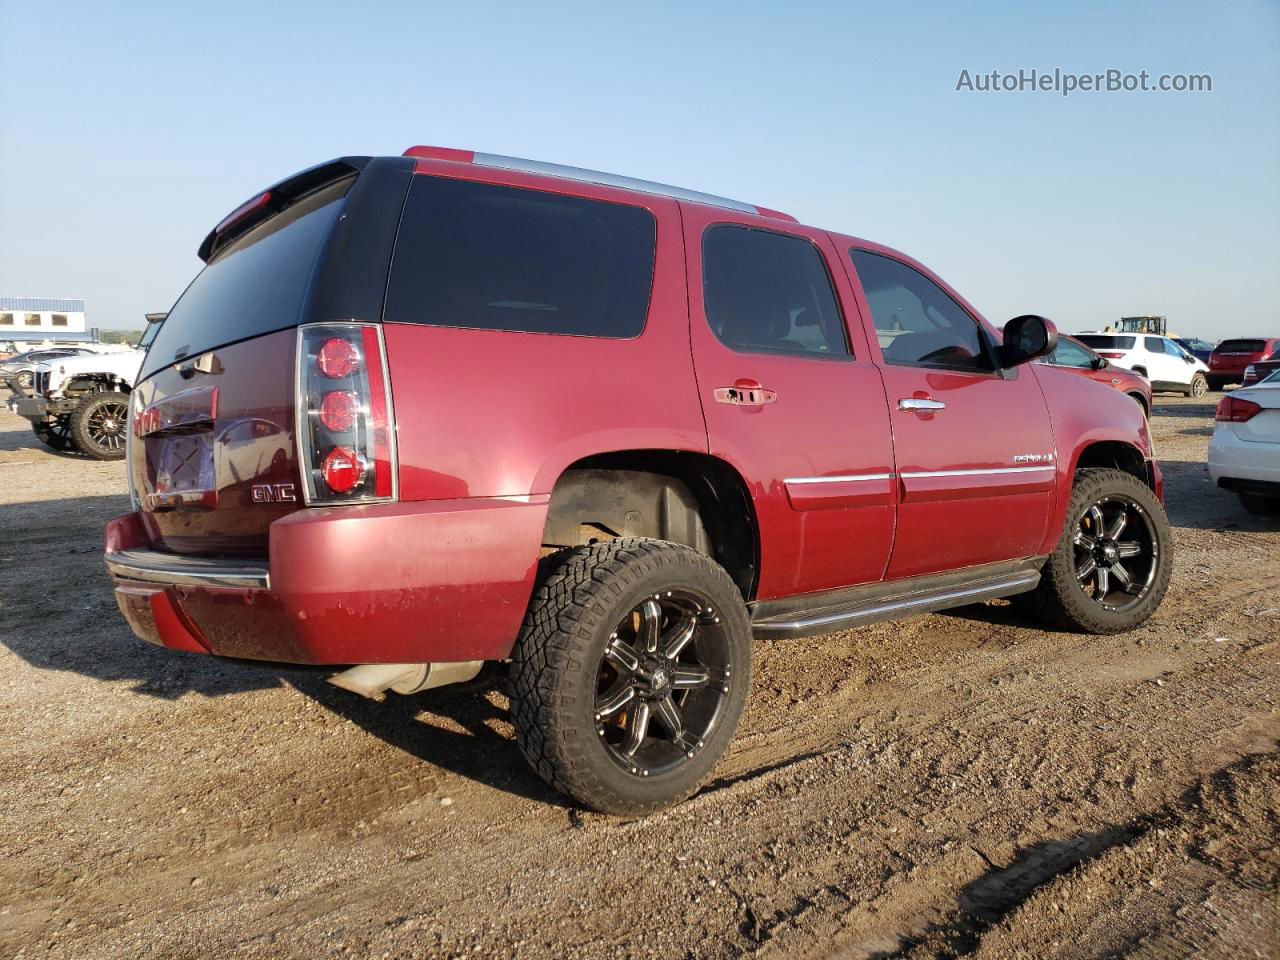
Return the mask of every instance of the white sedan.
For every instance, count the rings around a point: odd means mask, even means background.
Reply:
[[[1210,475],[1219,486],[1237,492],[1246,509],[1259,514],[1280,515],[1280,370],[1260,383],[1225,395],[1216,408],[1214,433],[1209,446],[1208,463]]]

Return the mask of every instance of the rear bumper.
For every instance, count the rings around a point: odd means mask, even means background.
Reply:
[[[1280,485],[1280,443],[1246,440],[1239,438],[1229,424],[1218,424],[1209,445],[1208,456],[1208,467],[1211,478],[1220,486],[1231,489],[1241,489],[1241,483]]]
[[[306,664],[411,663],[503,659],[510,653],[532,590],[548,501],[547,496],[505,499],[472,499],[298,510],[270,526],[268,562],[187,557],[153,549],[138,513],[117,518],[108,525],[105,559],[121,612],[139,638],[174,649],[232,657]]]

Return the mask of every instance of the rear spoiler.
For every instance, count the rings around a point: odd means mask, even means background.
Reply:
[[[206,263],[221,250],[253,226],[278,213],[305,196],[336,181],[361,172],[371,157],[342,157],[312,167],[283,180],[251,198],[231,212],[205,237],[198,250],[198,257]]]

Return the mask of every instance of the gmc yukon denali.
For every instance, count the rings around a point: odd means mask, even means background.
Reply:
[[[224,219],[199,246],[205,265],[159,327],[130,396],[127,461],[134,511],[108,524],[105,555],[120,609],[137,635],[174,651],[334,667],[333,683],[372,698],[471,679],[487,660],[506,662],[516,739],[537,774],[581,804],[614,814],[647,814],[692,794],[732,741],[750,686],[753,637],[785,638],[804,657],[806,636],[1007,596],[1056,627],[1105,634],[1132,629],[1154,613],[1171,579],[1171,538],[1162,505],[1162,480],[1141,408],[1112,387],[1035,360],[1055,351],[1054,325],[1039,316],[1018,316],[997,332],[959,293],[906,254],[743,202],[593,171],[444,148],[414,146],[401,157],[345,157],[302,172],[255,196]]]

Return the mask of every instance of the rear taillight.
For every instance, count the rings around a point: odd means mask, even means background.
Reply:
[[[306,503],[312,504],[353,503],[395,499],[398,494],[391,399],[380,326],[353,322],[304,325],[298,328],[297,389],[297,427]]]
[[[1215,420],[1227,422],[1246,422],[1259,413],[1262,409],[1260,405],[1251,401],[1235,397],[1227,396],[1220,399],[1215,412]]]

